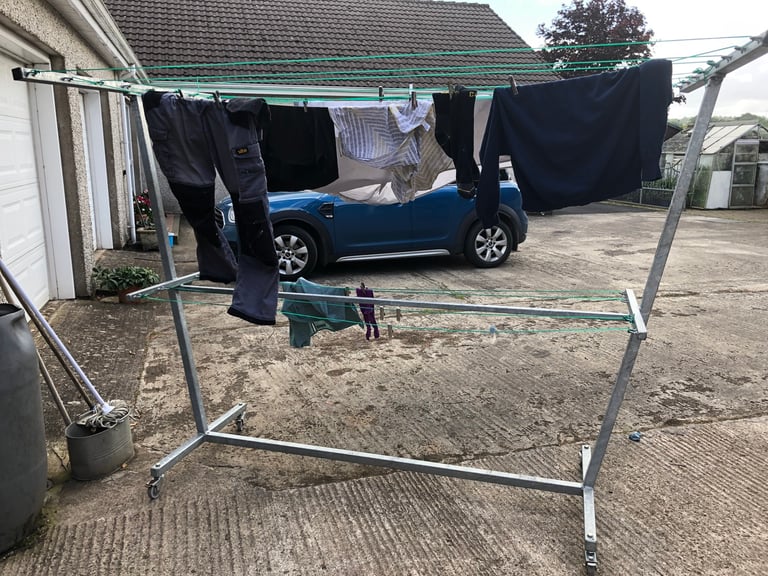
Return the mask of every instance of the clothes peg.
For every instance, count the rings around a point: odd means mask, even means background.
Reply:
[[[219,91],[215,91],[214,94],[214,99],[216,103],[220,104],[221,102],[221,97]]]
[[[449,97],[452,98],[455,93],[455,85],[449,83],[448,87]]]
[[[378,96],[379,102],[382,102],[384,97],[384,90],[383,86],[380,85],[378,88]]]
[[[513,76],[510,75],[509,78],[510,89],[511,89],[513,95],[517,95],[518,93],[518,89],[515,81]]]
[[[415,109],[417,105],[417,97],[415,92],[411,92],[410,96],[411,106]]]
[[[304,112],[306,113],[308,110],[308,100],[306,99],[303,100],[303,104]]]

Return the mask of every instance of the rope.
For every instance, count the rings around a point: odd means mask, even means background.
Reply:
[[[559,299],[590,299],[597,295],[603,295],[607,297],[600,299],[621,301],[623,297],[620,291],[607,289],[599,290],[537,290],[521,289],[495,290],[473,289],[452,290],[448,289],[442,290],[395,288],[371,288],[378,293],[421,294],[429,294],[446,295],[456,297],[461,297],[465,295],[496,298],[501,297],[521,298],[530,297],[536,299],[540,295],[546,298]],[[608,298],[612,294],[614,298]]]
[[[526,47],[473,50],[418,52],[366,55],[281,59],[203,63],[193,63],[143,66],[140,70],[159,70],[247,66],[264,65],[364,61],[382,59],[391,59],[438,56],[460,56],[494,54],[504,54],[534,52],[541,50],[555,51],[562,50],[640,45],[649,45],[654,46],[659,43],[749,39],[750,35],[730,36],[660,40],[581,44],[577,45],[544,46],[538,48]],[[77,73],[99,71],[134,71],[139,68],[132,67],[110,67],[79,69],[69,69],[59,70],[54,72],[72,72]]]
[[[524,334],[591,332],[596,332],[619,331],[626,332],[630,330],[625,327],[592,327],[545,329],[499,329],[495,327],[491,330],[487,329],[474,329],[470,328],[458,329],[454,329],[431,326],[426,327],[422,326],[416,326],[387,324],[387,326],[401,330],[438,332],[447,333],[496,334],[507,334],[511,335]],[[328,317],[282,312],[285,316],[310,320],[323,321],[327,321]],[[352,320],[334,319],[334,323],[347,323],[351,325],[362,325],[365,323]]]
[[[301,71],[293,72],[258,72],[259,82],[269,83],[269,81],[306,80],[372,79],[383,78],[420,77],[455,75],[470,73],[474,75],[522,73],[556,73],[558,65],[554,63],[509,63],[480,65],[386,68],[346,70]],[[194,79],[197,82],[209,82],[217,80],[229,80],[233,81],[253,79],[254,73],[247,74],[209,75],[153,77],[152,82],[168,82]],[[589,69],[599,68],[612,71],[618,65],[628,60],[610,59],[608,60],[582,61],[572,61],[568,63],[568,70],[588,68],[577,68],[573,65],[589,65]],[[707,64],[709,60],[688,62],[690,59],[703,57],[719,50],[715,50],[690,56],[671,56],[666,58],[674,63],[686,61],[685,64]],[[340,72],[350,76],[346,78],[326,77]],[[651,59],[650,58],[639,58],[631,61],[637,64]],[[396,73],[409,73],[405,76],[392,74]],[[440,72],[440,74],[425,74],[428,72]],[[361,76],[373,74],[377,76]]]
[[[443,291],[415,290],[410,292],[399,289],[374,289],[378,293],[388,293],[435,294],[454,296],[460,300],[465,293],[474,296],[479,295],[498,299],[500,297],[534,299],[549,301],[560,300],[571,300],[597,302],[610,301],[619,302],[623,301],[623,297],[597,297],[566,295],[558,296],[544,296],[537,298],[531,298],[526,293],[506,295],[483,291],[468,290],[464,291]],[[429,314],[443,314],[510,317],[519,317],[519,314],[505,314],[496,312],[468,311],[457,311],[433,309],[425,306],[423,307],[408,307],[407,309]],[[226,303],[183,299],[184,304],[191,305],[230,306]],[[583,316],[573,315],[567,319],[588,319],[604,321],[616,321],[615,316],[607,317]],[[143,296],[139,299],[167,303],[173,301],[169,299],[150,296]],[[312,301],[288,298],[281,298],[284,302],[303,303]],[[541,314],[525,314],[525,316],[537,318],[547,318],[552,316],[543,313]],[[328,302],[327,306],[343,307],[349,303],[343,302]],[[626,315],[622,318],[627,321],[632,321],[631,316]],[[615,294],[617,291],[604,291],[609,294]],[[388,306],[396,308],[398,306],[388,304]]]
[[[103,413],[101,406],[95,406],[92,410],[81,415],[76,419],[77,424],[93,432],[112,428],[124,420],[130,414],[130,409],[123,404],[114,406],[112,410],[106,414]]]
[[[569,333],[593,333],[619,331],[629,333],[632,329],[625,326],[611,327],[576,327],[509,329],[500,329],[493,325],[488,329],[464,328],[460,329],[431,326],[418,326],[386,323],[387,327],[399,330],[428,332],[507,335]],[[482,317],[520,317],[520,315],[484,312],[453,311],[408,307],[407,311],[415,311],[422,315],[468,315]],[[572,320],[584,320],[631,323],[633,319],[629,314],[619,319],[613,317],[575,316],[559,319]],[[410,292],[416,294],[433,293],[455,295],[457,291],[406,290],[394,289],[377,289],[376,292]],[[281,312],[285,317],[313,321],[328,321],[327,317],[288,312]],[[582,293],[599,293],[616,294],[616,290],[570,291],[543,290],[535,292],[567,294]],[[228,302],[216,302],[192,300],[183,300],[183,304],[192,305],[229,306]],[[498,296],[494,291],[466,290],[460,292],[479,293],[489,296]],[[341,319],[333,319],[335,323],[346,323],[350,325],[361,325],[360,321]],[[525,317],[538,318],[553,318],[545,314],[526,314]],[[147,300],[162,302],[168,302],[172,300],[146,296]],[[327,302],[328,306],[342,307],[350,303]],[[309,301],[282,298],[284,302],[305,303]],[[606,298],[606,300],[621,301],[623,298]]]
[[[560,70],[603,72],[616,71],[619,64],[624,63],[634,66],[649,60],[649,57],[630,60],[612,60],[589,62],[569,62],[566,68],[558,63],[550,63],[519,68],[520,64],[483,65],[472,67],[447,67],[359,70],[343,71],[335,70],[311,72],[273,73],[261,73],[208,76],[175,76],[152,78],[152,82],[196,82],[202,90],[206,84],[228,82],[250,85],[268,85],[315,80],[313,81],[335,82],[373,80],[416,79],[459,77],[469,74],[473,76],[520,74],[558,74]],[[690,57],[676,57],[673,63],[694,65],[699,64],[712,64],[711,61],[682,62]],[[491,90],[495,88],[507,87],[507,84],[470,87],[476,90]],[[692,72],[677,72],[676,77],[688,75]],[[302,93],[302,88],[294,88],[298,95]],[[434,88],[420,90],[433,92]]]

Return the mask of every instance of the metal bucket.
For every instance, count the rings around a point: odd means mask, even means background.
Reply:
[[[93,432],[74,422],[66,427],[65,432],[69,454],[72,477],[78,480],[93,480],[113,473],[134,456],[134,450],[130,425],[130,420],[127,415],[113,427]]]

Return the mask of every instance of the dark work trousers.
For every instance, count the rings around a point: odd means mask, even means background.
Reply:
[[[238,232],[240,251],[237,278],[232,301],[227,313],[257,324],[275,324],[279,273],[277,255],[274,247],[273,230],[269,216],[269,205],[264,163],[260,151],[259,139],[262,128],[269,120],[269,110],[263,99],[235,99],[224,102],[213,102],[206,118],[213,144],[212,148],[219,173],[232,198]]]
[[[235,281],[237,266],[236,259],[225,237],[215,222],[215,181],[216,173],[209,147],[209,141],[204,123],[204,117],[210,105],[207,101],[181,98],[171,93],[148,92],[143,98],[147,121],[155,155],[160,168],[168,180],[172,193],[178,201],[181,209],[194,231],[197,245],[197,258],[201,279],[227,283]]]
[[[468,90],[459,86],[454,94],[440,93],[433,93],[433,99],[436,117],[435,136],[438,143],[446,154],[453,160],[456,171],[456,181],[459,194],[467,198],[473,197],[480,175],[479,169],[474,157],[474,106],[477,92]]]
[[[236,281],[232,302],[228,313],[257,324],[275,324],[277,303],[278,261],[274,248],[266,186],[265,172],[258,141],[260,125],[268,121],[268,108],[262,99],[239,99],[223,102],[182,98],[174,94],[148,95],[143,96],[156,157],[185,215],[195,231],[201,278],[223,282]],[[227,242],[216,225],[214,215],[214,188],[216,169],[233,201],[240,242],[240,259],[237,263]]]

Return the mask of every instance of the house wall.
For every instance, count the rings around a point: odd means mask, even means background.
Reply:
[[[45,138],[54,133],[58,133],[63,185],[69,234],[74,292],[76,296],[88,296],[91,292],[90,274],[95,260],[95,248],[92,224],[92,204],[89,197],[87,168],[83,140],[82,96],[78,90],[56,86],[52,88],[55,104],[55,127],[52,123],[41,125],[36,138]],[[55,70],[77,68],[98,79],[115,79],[115,72],[92,70],[98,68],[108,68],[109,64],[71,27],[67,21],[46,2],[38,0],[4,0],[0,8],[0,25],[49,56],[51,68]],[[119,95],[102,93],[102,116],[105,139],[107,173],[109,202],[111,213],[113,247],[121,247],[127,242],[127,212],[129,208],[123,175],[124,161],[121,145],[122,134]],[[45,63],[29,62],[29,67],[44,67]],[[10,70],[1,70],[2,74],[10,74]]]

